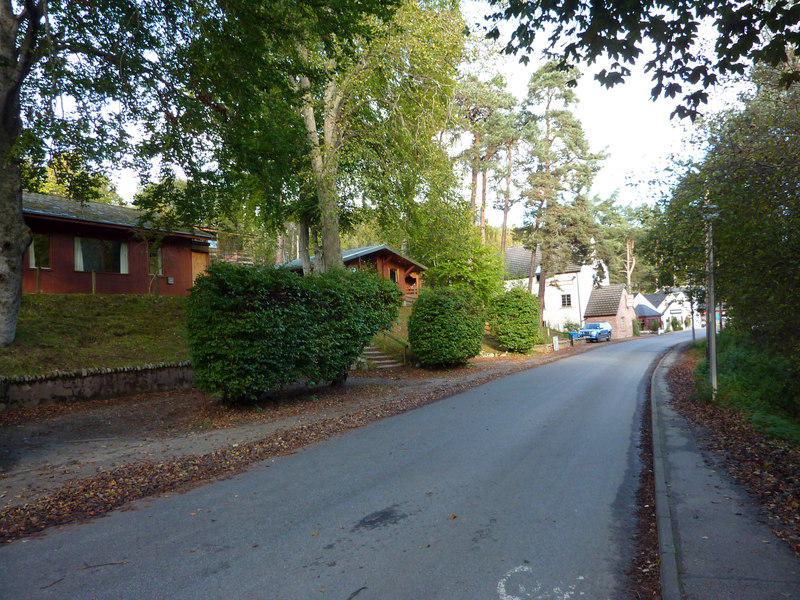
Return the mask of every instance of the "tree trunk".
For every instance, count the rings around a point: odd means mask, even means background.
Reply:
[[[533,282],[535,278],[536,256],[536,250],[534,249],[531,254],[530,268],[529,271],[528,292],[532,294],[533,292]]]
[[[0,225],[0,291],[0,346],[5,346],[13,342],[16,336],[17,320],[21,303],[23,264],[23,256],[32,239],[31,231],[24,222],[22,210],[22,192],[19,166],[14,158],[9,143],[3,143],[0,153]]]
[[[279,233],[277,237],[277,242],[275,264],[277,267],[285,262],[285,236],[283,233]]]
[[[298,252],[301,261],[303,274],[308,275],[312,272],[312,268],[309,251],[309,224],[307,218],[300,218],[298,226]]]
[[[478,164],[478,158],[475,156],[478,151],[479,141],[479,137],[477,133],[474,133],[473,145],[471,155],[471,185],[470,192],[471,223],[474,223],[477,204]]]
[[[322,256],[315,257],[315,270],[324,271],[333,266],[345,267],[341,257],[338,215],[338,199],[336,191],[336,138],[338,130],[336,119],[341,98],[338,97],[335,82],[329,82],[326,92],[323,139],[324,143],[324,151],[321,144],[314,111],[313,98],[310,91],[310,80],[306,77],[301,77],[300,87],[304,92],[301,111],[311,149],[310,156],[320,215],[322,246]]]
[[[33,55],[31,41],[35,39],[40,7],[29,7],[33,12],[23,48],[17,49],[18,24],[14,14],[3,10],[0,21],[0,347],[13,343],[16,335],[17,321],[22,295],[23,256],[32,239],[31,230],[25,225],[22,209],[22,192],[19,162],[14,153],[14,148],[22,129],[20,114],[20,90],[22,81],[29,71]]]
[[[312,270],[321,273],[325,272],[327,268],[323,249],[320,243],[320,235],[318,230],[313,225],[309,229],[310,238],[309,249],[313,247],[315,259]]]
[[[507,239],[507,222],[510,205],[510,188],[512,168],[512,149],[510,145],[507,147],[508,155],[508,169],[506,179],[506,192],[504,206],[501,242],[501,253],[504,254],[506,249]]]
[[[543,248],[541,251],[538,294],[540,309],[540,325],[544,328],[545,301],[546,281],[547,274],[545,268],[546,262],[546,256]]]
[[[485,167],[482,171],[482,196],[480,212],[480,221],[481,243],[482,247],[486,245],[486,210],[487,192],[486,188],[487,184],[487,170]],[[488,161],[488,154],[487,159]]]
[[[634,240],[630,238],[626,238],[626,258],[624,267],[625,267],[627,286],[629,292],[631,289],[632,274],[637,260],[633,254],[634,244]]]

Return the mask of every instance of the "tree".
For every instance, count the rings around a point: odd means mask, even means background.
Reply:
[[[591,153],[581,125],[568,108],[576,101],[574,93],[568,85],[569,80],[579,77],[578,71],[567,72],[560,70],[556,63],[548,63],[535,72],[531,77],[526,105],[530,120],[539,124],[534,136],[526,140],[529,147],[527,158],[529,172],[523,196],[527,202],[524,231],[527,247],[533,250],[529,291],[532,291],[534,272],[533,261],[538,247],[541,256],[538,294],[542,315],[545,310],[545,283],[548,275],[565,267],[570,260],[582,262],[589,259],[592,251],[590,243],[594,230],[588,204],[582,196],[590,186],[602,155]]]
[[[515,154],[521,141],[525,135],[526,123],[520,111],[515,106],[511,111],[501,114],[496,127],[496,136],[505,156],[505,165],[497,174],[504,178],[505,188],[500,195],[501,201],[495,204],[497,208],[503,211],[503,220],[501,228],[501,235],[500,252],[504,255],[507,244],[508,230],[508,215],[511,208],[518,200],[518,198],[512,198],[512,184],[515,172]]]
[[[100,165],[104,160],[120,163],[132,153],[141,171],[148,174],[154,158],[161,158],[161,181],[168,182],[176,166],[183,170],[189,182],[186,192],[178,195],[183,217],[196,224],[221,207],[226,196],[224,184],[217,193],[207,192],[207,182],[229,184],[216,168],[230,163],[229,154],[214,154],[220,143],[234,138],[231,125],[243,122],[230,116],[250,110],[250,81],[267,82],[272,93],[285,107],[286,87],[275,83],[295,73],[296,44],[299,26],[313,31],[322,45],[332,47],[334,39],[346,48],[353,37],[364,32],[365,14],[386,21],[396,4],[395,0],[345,0],[332,12],[326,2],[292,3],[256,2],[230,3],[225,0],[98,0],[82,3],[69,0],[1,0],[0,5],[0,233],[4,242],[0,251],[0,345],[13,342],[21,294],[22,257],[32,237],[22,218],[20,159],[31,153],[41,153],[35,141],[45,141],[51,152],[78,151],[89,163]],[[240,100],[225,105],[213,92],[228,89],[227,99]],[[128,126],[136,126],[141,137],[133,138],[127,132]],[[199,58],[208,54],[214,68],[209,67]]]
[[[500,140],[490,134],[499,111],[509,108],[514,104],[513,96],[504,90],[505,83],[502,77],[497,75],[487,82],[482,81],[477,75],[468,75],[459,82],[456,94],[456,100],[461,118],[460,128],[466,131],[472,138],[470,147],[462,155],[471,170],[470,205],[474,215],[477,208],[477,193],[479,173],[483,173],[483,195],[480,214],[480,224],[483,231],[485,225],[486,189],[486,173],[488,169],[488,163],[496,154]]]
[[[645,64],[645,71],[653,74],[652,98],[684,96],[673,114],[694,118],[708,97],[707,89],[717,83],[720,75],[745,73],[751,61],[776,66],[784,62],[788,54],[795,57],[800,46],[800,5],[786,0],[738,3],[721,0],[706,2],[699,0],[663,0],[656,2],[632,2],[617,0],[599,3],[582,0],[570,3],[549,2],[544,0],[488,0],[497,10],[488,19],[496,24],[487,35],[496,39],[500,34],[497,23],[504,21],[518,22],[506,46],[507,53],[530,52],[537,35],[546,35],[548,40],[545,51],[550,58],[558,56],[562,64],[591,63],[604,56],[612,61],[610,67],[599,72],[595,77],[607,87],[620,83],[631,73],[629,67],[645,53],[645,48],[651,44],[655,51]],[[711,23],[716,30],[712,56],[702,51],[704,32]],[[781,83],[787,85],[800,80],[800,73],[790,71],[781,74]],[[527,62],[526,53],[521,60]]]
[[[41,168],[28,164],[22,177],[22,187],[28,191],[62,196],[81,201],[89,201],[120,205],[125,204],[108,176],[92,170],[81,156],[75,153],[64,152],[53,156],[46,167]]]
[[[719,299],[728,306],[734,327],[755,334],[762,343],[789,354],[796,362],[800,356],[800,348],[794,336],[786,334],[800,326],[794,305],[800,278],[795,256],[800,255],[800,168],[796,158],[800,150],[800,89],[782,87],[782,72],[770,69],[757,69],[753,77],[758,89],[741,109],[726,112],[709,121],[705,126],[707,151],[702,161],[689,165],[670,198],[662,203],[654,234],[664,261],[662,271],[674,271],[680,279],[693,283],[704,280],[706,272],[704,253],[708,221],[713,219],[716,287]],[[800,65],[795,62],[783,67],[798,72]]]
[[[629,291],[655,288],[655,280],[652,264],[642,253],[642,246],[648,231],[648,221],[652,213],[650,207],[644,205],[637,207],[617,205],[616,194],[605,200],[596,197],[592,203],[592,210],[599,227],[599,234],[596,239],[595,250],[598,258],[604,261],[608,267],[611,283],[625,283]]]
[[[209,54],[204,46],[196,50],[196,80],[211,81],[208,94],[221,109],[212,114],[224,153],[217,153],[217,163],[225,166],[232,189],[241,191],[249,210],[258,211],[279,233],[285,221],[297,222],[303,242],[301,253],[306,258],[311,248],[316,256],[313,269],[323,271],[330,266],[341,266],[340,230],[363,203],[402,206],[439,183],[428,178],[442,151],[434,139],[446,117],[455,66],[459,61],[464,36],[460,16],[451,2],[405,2],[378,3],[397,5],[397,11],[363,15],[349,38],[321,24],[326,14],[292,15],[289,7],[268,2],[257,3],[231,21],[208,24],[221,40],[233,39],[233,48],[217,44]],[[279,21],[286,30],[286,38],[257,35],[260,21]],[[264,80],[231,81],[241,71],[263,73]],[[221,65],[228,74],[217,86],[214,78]],[[188,211],[198,202],[189,200]],[[370,8],[373,3],[356,3]]]
[[[32,236],[22,217],[20,160],[38,140],[50,140],[57,149],[78,148],[85,157],[116,157],[128,141],[123,127],[125,122],[136,118],[152,97],[157,81],[162,84],[174,80],[160,61],[175,50],[174,33],[183,26],[172,19],[189,12],[180,2],[139,4],[122,0],[100,0],[91,4],[42,0],[19,3],[3,0],[0,4],[0,216],[0,235],[4,241],[0,254],[0,345],[13,342],[21,294],[22,258]],[[55,101],[58,97],[77,102],[72,110],[56,110]],[[115,99],[125,100],[124,105],[114,108],[110,102]]]

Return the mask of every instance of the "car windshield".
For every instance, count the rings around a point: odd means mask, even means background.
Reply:
[[[600,329],[600,324],[598,323],[591,323],[584,326],[584,329]]]

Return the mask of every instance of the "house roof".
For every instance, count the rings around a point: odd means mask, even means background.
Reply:
[[[427,270],[426,266],[396,251],[386,244],[382,244],[345,250],[342,251],[342,260],[346,263],[380,253],[393,254],[416,266],[422,270]],[[296,259],[285,263],[280,266],[293,270],[302,268],[302,263],[300,259]],[[311,256],[311,262],[314,263],[314,256]]]
[[[613,284],[608,286],[594,288],[590,296],[584,315],[584,317],[599,317],[603,316],[616,315],[620,305],[621,298],[623,293],[627,293],[625,284]]]
[[[663,314],[646,304],[639,304],[634,307],[635,313],[637,317],[659,317]]]
[[[162,228],[158,228],[150,221],[146,219],[146,213],[131,207],[85,201],[81,202],[64,197],[23,191],[22,197],[24,214],[126,227],[167,232]],[[213,235],[197,229],[182,228],[167,233],[207,239],[214,239]]]
[[[522,246],[512,246],[506,248],[504,255],[506,270],[505,279],[519,279],[530,277],[531,259],[532,251]],[[581,271],[581,265],[570,261],[561,273],[573,273]],[[537,247],[534,268],[534,274],[539,274],[541,267],[541,249]]]
[[[660,293],[644,294],[643,295],[654,307],[658,307],[666,298],[669,294],[662,292],[658,292]]]

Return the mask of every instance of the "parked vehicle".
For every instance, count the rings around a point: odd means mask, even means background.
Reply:
[[[612,333],[612,327],[610,323],[606,322],[594,322],[585,324],[579,331],[579,337],[587,338],[587,341],[594,341],[599,342],[603,340],[610,341]]]

